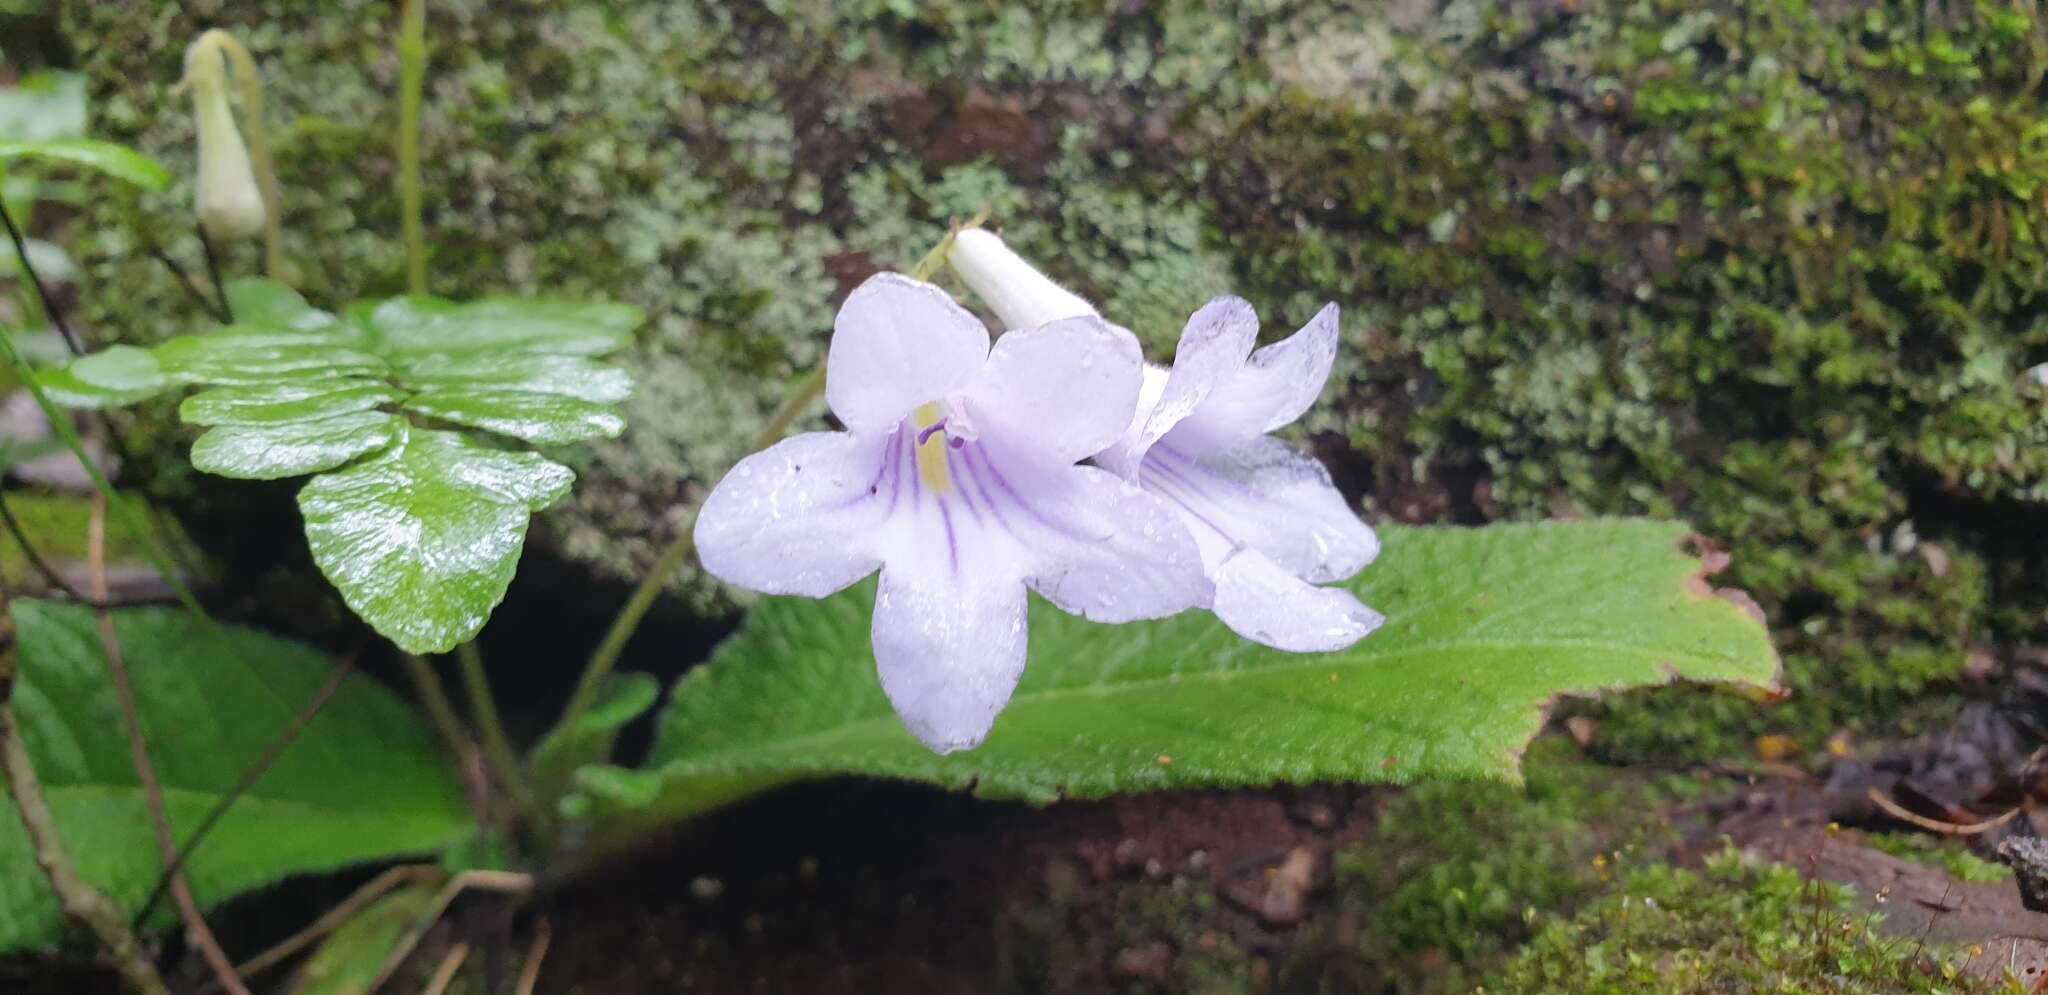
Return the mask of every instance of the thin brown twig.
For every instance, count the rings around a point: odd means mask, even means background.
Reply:
[[[518,896],[530,894],[536,883],[531,875],[515,872],[484,870],[469,870],[454,875],[435,893],[426,913],[405,932],[387,956],[368,990],[374,991],[393,975],[401,964],[411,955],[427,932],[441,918],[457,895],[471,888]]]
[[[352,653],[340,659],[328,680],[287,724],[266,748],[265,752],[243,774],[236,784],[217,801],[185,841],[178,855],[160,876],[149,897],[133,920],[138,927],[148,919],[166,891],[172,876],[181,871],[193,852],[239,799],[245,795],[291,745],[331,699],[354,668],[356,656]]]
[[[1946,835],[1964,836],[1979,835],[2007,824],[2019,815],[2023,809],[2016,807],[1994,818],[1975,823],[1961,824],[1928,818],[1904,808],[1873,785],[1866,791],[1870,800],[1892,817],[1929,831]]]
[[[245,977],[252,977],[283,962],[338,928],[372,902],[400,885],[436,879],[445,873],[435,866],[415,864],[390,868],[368,882],[306,927],[237,966],[238,972]],[[196,991],[201,995],[217,990],[217,984],[209,980]]]
[[[4,491],[0,491],[0,521],[18,545],[31,567],[54,589],[61,592],[75,601],[84,602],[85,598],[62,577],[39,553],[33,546],[23,526],[13,512],[5,497]]]
[[[116,905],[105,895],[79,877],[61,837],[8,704],[0,700],[0,772],[33,849],[35,861],[57,897],[63,915],[94,934],[105,954],[130,988],[139,995],[168,995],[168,988],[141,949],[140,944]]]
[[[95,495],[88,530],[88,560],[99,635],[132,753],[132,760],[146,800],[159,851],[168,868],[178,858],[177,845],[165,806],[162,789],[150,760],[130,676],[122,657],[111,612],[105,607],[107,593],[105,563],[105,498]],[[250,995],[207,926],[181,870],[170,873],[171,890],[187,930],[188,938],[200,951],[224,989],[233,995]]]
[[[550,922],[542,917],[536,924],[534,939],[530,947],[514,989],[514,995],[531,995],[536,985],[542,964],[548,952],[552,939],[552,930]]]
[[[422,995],[443,995],[469,955],[471,948],[468,943],[460,943],[448,952],[444,957],[426,988],[422,990]]]

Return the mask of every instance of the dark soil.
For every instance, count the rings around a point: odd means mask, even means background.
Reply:
[[[931,993],[1116,990],[1152,976],[1164,981],[1175,952],[1128,931],[1144,915],[1130,904],[1166,900],[1174,877],[1185,876],[1245,900],[1214,903],[1187,932],[1249,950],[1281,948],[1287,926],[1255,912],[1291,851],[1304,847],[1319,856],[1371,829],[1378,792],[1348,788],[1160,794],[1034,809],[882,783],[839,783],[788,789],[712,819],[691,834],[562,894],[549,910],[558,949],[543,974],[543,990],[565,992]]]

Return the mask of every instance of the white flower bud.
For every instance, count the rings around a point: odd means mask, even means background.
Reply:
[[[1009,329],[1032,328],[1058,319],[1097,315],[1097,310],[1082,298],[1058,285],[1011,250],[1000,237],[984,229],[972,228],[956,233],[946,255],[949,263]]]
[[[210,31],[186,49],[186,83],[191,88],[198,135],[198,175],[196,189],[196,212],[202,227],[209,237],[223,241],[251,238],[264,229],[265,207],[249,153],[236,123],[229,100],[226,75],[226,53]]]

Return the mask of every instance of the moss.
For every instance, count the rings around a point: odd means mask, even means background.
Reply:
[[[1810,995],[1844,995],[1874,991],[1950,995],[1975,992],[2020,992],[2017,982],[2000,987],[1962,975],[1956,952],[1879,932],[1880,917],[1856,914],[1846,888],[1804,881],[1793,869],[1774,864],[1752,865],[1731,852],[1710,859],[1700,873],[1653,865],[1633,872],[1609,894],[1571,917],[1549,920],[1523,950],[1480,990],[1497,995],[1614,995],[1647,991],[1679,993],[1806,993]]]
[[[2014,876],[2011,867],[1978,857],[1962,841],[1937,837],[1922,833],[1876,833],[1866,835],[1864,841],[1871,847],[1893,855],[1939,868],[1961,881],[1985,884],[2000,884],[2012,881]]]
[[[825,342],[834,294],[875,266],[908,266],[953,218],[990,206],[1020,248],[1136,330],[1160,359],[1185,312],[1223,289],[1252,297],[1272,330],[1290,329],[1330,298],[1345,306],[1347,338],[1331,395],[1306,428],[1378,514],[1451,521],[1589,514],[1684,516],[1735,558],[1719,582],[1751,590],[1772,621],[1795,695],[1780,706],[1680,688],[1601,707],[1600,751],[1614,759],[1731,755],[1767,731],[1818,743],[1834,730],[1905,731],[1942,719],[1970,647],[2042,639],[2048,583],[2030,564],[2048,491],[2048,419],[2019,372],[2048,358],[2038,303],[2048,286],[2048,146],[2035,67],[2048,58],[2036,14],[1999,5],[1769,5],[1618,0],[1559,5],[1453,0],[1419,6],[1250,2],[1224,16],[1193,0],[1138,5],[866,2],[646,3],[433,4],[433,72],[425,135],[436,288],[455,294],[542,290],[622,296],[650,310],[629,436],[579,455],[583,483],[537,538],[613,580],[635,575],[682,522],[678,506],[714,481]],[[371,0],[233,5],[203,14],[242,29],[272,74],[291,243],[302,284],[323,301],[396,289],[401,275],[390,170],[391,17]],[[200,14],[131,0],[66,5],[70,32],[94,85],[95,129],[189,167],[189,127],[168,89]],[[103,206],[80,248],[94,328],[134,339],[168,334],[197,320]],[[157,225],[179,232],[189,192],[179,188],[145,205]],[[686,570],[676,588],[710,608],[713,590]]]
[[[1526,939],[1539,912],[1569,910],[1609,885],[1616,868],[1674,843],[1677,829],[1651,815],[1661,807],[1698,793],[1697,784],[1678,777],[1656,781],[1618,780],[1608,771],[1572,758],[1570,741],[1554,737],[1539,741],[1527,762],[1525,785],[1443,783],[1418,785],[1395,797],[1381,813],[1376,832],[1366,841],[1342,851],[1332,861],[1339,905],[1371,924],[1360,941],[1359,956],[1394,990],[1416,992],[1455,991],[1483,977],[1487,968]]]

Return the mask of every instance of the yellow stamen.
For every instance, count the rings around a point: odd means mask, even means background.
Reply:
[[[936,495],[950,494],[951,486],[947,448],[947,437],[943,431],[933,432],[921,443],[917,445],[917,458],[919,473],[924,485]],[[917,408],[915,423],[920,433],[940,421],[943,417],[937,403],[927,403]]]

